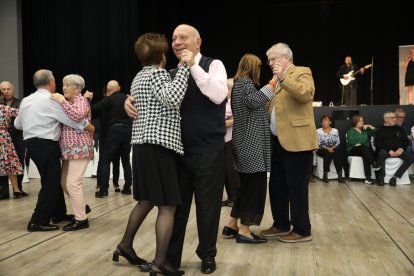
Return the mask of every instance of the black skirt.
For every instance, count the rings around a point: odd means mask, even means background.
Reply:
[[[239,173],[240,179],[240,186],[237,191],[237,195],[230,216],[234,218],[239,218],[241,223],[248,226],[253,225],[260,225],[264,212],[265,203],[267,190],[267,172],[245,173]]]
[[[171,206],[181,204],[181,198],[178,179],[178,161],[179,155],[175,152],[160,145],[148,144],[135,144],[133,147],[132,166],[133,178],[133,195],[135,200],[145,200],[149,201],[156,206],[165,205]]]

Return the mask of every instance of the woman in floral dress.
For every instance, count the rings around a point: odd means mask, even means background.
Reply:
[[[4,105],[0,105],[0,176],[8,176],[12,184],[14,195],[17,199],[18,198],[29,195],[19,190],[17,182],[17,175],[23,174],[23,169],[16,152],[10,135],[8,131],[10,124],[12,118],[17,116],[19,110]]]

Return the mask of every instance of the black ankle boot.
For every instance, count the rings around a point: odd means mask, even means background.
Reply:
[[[328,179],[327,172],[324,172],[323,175],[323,182],[327,183],[330,181]]]

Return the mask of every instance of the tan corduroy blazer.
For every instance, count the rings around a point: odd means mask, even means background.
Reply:
[[[288,151],[295,152],[313,150],[318,148],[317,137],[312,104],[315,92],[315,88],[311,70],[307,67],[299,67],[292,64],[287,69],[283,83],[276,88],[275,94],[269,106],[269,112],[270,116],[276,116],[276,124],[279,142],[284,149]]]

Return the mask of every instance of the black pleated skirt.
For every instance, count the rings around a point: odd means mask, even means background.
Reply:
[[[135,144],[133,147],[132,165],[133,179],[133,195],[135,200],[147,200],[156,206],[165,205],[171,206],[181,204],[181,198],[178,179],[178,162],[179,154],[171,150],[159,145],[149,144]]]

